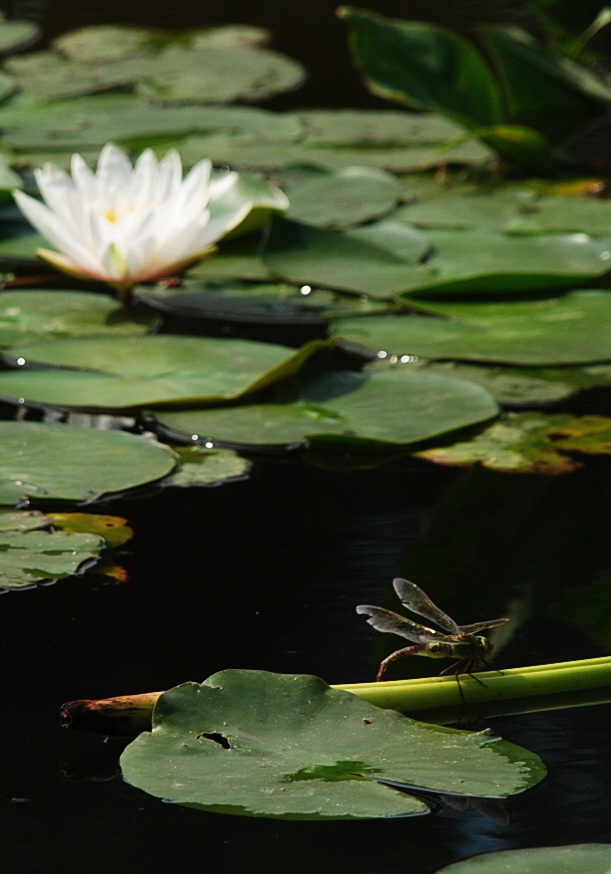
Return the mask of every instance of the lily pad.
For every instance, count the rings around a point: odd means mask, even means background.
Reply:
[[[531,473],[551,475],[566,473],[582,467],[579,455],[611,455],[611,418],[596,416],[574,417],[568,414],[545,415],[540,413],[509,413],[506,419],[494,423],[481,433],[469,441],[426,449],[413,453],[418,457],[449,466],[467,467],[477,464],[493,470],[516,473]]]
[[[274,219],[262,260],[274,273],[291,282],[310,284],[367,294],[376,298],[387,299],[407,288],[427,282],[427,271],[417,266],[429,248],[429,242],[419,231],[391,221],[382,221],[362,227],[343,231],[322,229],[282,219]]]
[[[392,307],[384,303],[326,291],[305,286],[301,288],[284,284],[205,284],[192,279],[178,289],[142,286],[134,290],[138,299],[157,309],[177,316],[251,324],[308,324],[321,327],[321,332],[329,319],[338,315],[351,315],[390,311]]]
[[[198,132],[204,133],[223,132],[234,135],[246,133],[260,141],[290,141],[302,134],[302,125],[297,116],[289,113],[273,113],[256,107],[238,106],[159,106],[150,104],[135,94],[106,94],[80,98],[77,105],[72,101],[61,101],[50,104],[21,95],[3,108],[1,117],[4,141],[14,150],[36,152],[71,150],[100,149],[108,139],[108,130],[112,128],[114,142],[137,146],[140,151],[145,145],[157,145],[159,138],[177,139],[176,145],[180,146],[180,138]],[[197,153],[191,164],[208,155],[204,148]]]
[[[594,290],[573,291],[563,296],[527,301],[471,303],[427,302],[427,308],[448,318],[443,319],[420,315],[392,315],[339,319],[334,324],[335,331],[344,339],[375,350],[383,350],[388,354],[408,354],[428,359],[454,359],[532,365],[562,365],[611,360],[611,336],[607,328],[611,314],[611,296],[608,291]]]
[[[333,689],[317,677],[274,674],[258,671],[227,670],[214,675],[201,684],[186,683],[160,695],[153,716],[153,731],[143,733],[125,749],[120,761],[125,780],[153,795],[197,809],[239,815],[297,819],[358,819],[427,813],[427,805],[383,781],[415,785],[463,796],[478,794],[504,798],[540,781],[546,772],[537,756],[484,732],[472,733],[418,723],[395,712],[378,708],[346,692]]]
[[[133,538],[134,531],[127,523],[127,519],[121,517],[101,514],[87,513],[63,513],[56,512],[48,514],[54,528],[69,532],[96,534],[104,540],[107,548],[115,549],[123,545]]]
[[[212,486],[217,486],[227,482],[247,479],[252,465],[250,461],[240,456],[234,451],[227,449],[206,448],[196,445],[183,447],[173,447],[181,463],[180,469],[167,480],[165,485],[173,487]]]
[[[52,519],[40,511],[35,510],[25,511],[14,511],[0,510],[0,532],[22,532],[50,528],[52,524]]]
[[[22,421],[18,422],[2,421],[0,425],[0,440],[4,449],[0,465],[0,504],[13,505],[28,499],[49,500],[93,501],[111,493],[120,492],[159,480],[172,471],[176,464],[176,457],[165,447],[123,432],[86,429],[69,426]]]
[[[485,421],[497,415],[497,406],[489,393],[475,384],[407,368],[376,365],[362,373],[351,371],[331,371],[301,380],[302,398],[291,403],[250,404],[223,408],[160,413],[159,418],[163,426],[187,435],[244,446],[284,446],[329,439],[336,441],[401,445],[424,441],[438,435]]]
[[[105,295],[78,291],[46,290],[11,291],[6,290],[0,293],[0,346],[7,346],[20,342],[28,343],[50,338],[113,335],[130,336],[143,334],[153,329],[158,323],[157,317],[141,307],[134,307],[127,310],[118,306],[115,299]]]
[[[611,269],[611,238],[597,239],[582,233],[570,234],[520,236],[476,230],[431,230],[427,230],[427,238],[433,248],[433,255],[426,264],[433,274],[427,286],[404,290],[406,295],[433,296],[438,294],[474,292],[495,296],[508,292],[521,292],[541,289],[566,287],[603,276]]]
[[[9,20],[0,20],[0,55],[4,55],[13,52],[20,51],[30,46],[41,38],[42,34],[40,27],[35,21],[15,19]]]
[[[55,531],[17,531],[0,531],[0,589],[15,589],[28,588],[43,582],[65,578],[81,572],[97,561],[105,545],[103,538],[90,534]]]
[[[542,405],[556,403],[565,400],[580,391],[582,387],[572,374],[565,374],[560,368],[552,372],[547,372],[532,368],[473,365],[460,362],[435,362],[426,366],[430,372],[448,375],[475,382],[489,391],[500,405],[523,406]],[[607,384],[611,385],[611,366],[606,379]]]
[[[510,871],[514,874],[608,874],[611,869],[611,844],[597,844],[591,843],[507,850],[479,855],[439,869],[438,874],[497,874],[502,870]]]
[[[246,46],[234,49],[207,46],[200,49],[170,47],[158,55],[140,78],[139,91],[147,97],[169,103],[212,103],[242,101],[260,101],[287,90],[295,89],[301,84],[305,76],[305,71],[299,63],[276,52]],[[119,65],[125,70],[129,62]],[[139,66],[138,61],[132,61],[133,67]]]
[[[36,403],[93,410],[122,409],[148,405],[227,400],[265,387],[296,372],[302,364],[321,344],[314,342],[295,352],[279,345],[238,340],[164,335],[132,337],[128,343],[119,338],[57,340],[11,348],[8,353],[20,369],[0,373],[0,395]],[[51,366],[52,370],[25,366],[29,364]]]
[[[320,227],[343,228],[380,218],[391,211],[402,195],[402,186],[394,176],[374,168],[353,167],[331,172],[314,174],[297,186],[289,188],[290,202],[287,214],[292,219]]]
[[[304,123],[307,140],[310,144],[320,146],[357,146],[361,148],[379,148],[385,146],[416,145],[439,146],[464,134],[464,128],[434,113],[410,113],[387,110],[341,109],[305,109],[297,113]]]
[[[109,25],[95,25],[70,31],[55,39],[52,44],[57,51],[71,58],[86,62],[103,62],[115,60],[136,54],[149,48],[152,37],[152,32],[143,28]]]

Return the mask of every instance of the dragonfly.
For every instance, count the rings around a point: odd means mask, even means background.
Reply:
[[[488,666],[486,659],[493,651],[493,644],[478,632],[505,624],[510,619],[501,618],[460,626],[434,603],[418,585],[406,579],[396,578],[392,581],[394,589],[403,606],[434,623],[442,630],[434,629],[413,621],[397,613],[377,606],[361,605],[356,607],[357,613],[369,616],[367,622],[378,631],[392,633],[412,641],[413,645],[402,648],[392,653],[381,662],[375,680],[381,681],[390,665],[408,655],[418,655],[434,658],[454,658],[455,662],[440,673],[445,674],[450,672],[471,674],[474,667],[480,663]]]

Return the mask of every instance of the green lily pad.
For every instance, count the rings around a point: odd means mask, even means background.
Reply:
[[[239,284],[207,285],[196,280],[188,280],[178,289],[142,286],[135,289],[136,298],[161,311],[184,317],[219,320],[249,324],[311,324],[323,328],[331,317],[343,314],[351,315],[390,311],[391,307],[384,303],[334,293],[305,286],[301,288],[284,284]]]
[[[133,85],[137,78],[134,72],[130,77],[119,64],[89,64],[63,57],[51,51],[42,51],[24,55],[11,57],[5,63],[5,67],[16,80],[20,90],[39,99],[48,101],[73,99],[80,96],[106,92]]]
[[[205,410],[189,410],[158,414],[163,426],[188,435],[246,446],[253,445],[282,446],[329,439],[351,443],[359,442],[401,445],[420,442],[445,433],[485,421],[497,415],[497,406],[489,393],[473,383],[406,368],[375,365],[364,372],[334,371],[303,377],[301,381],[302,398],[291,403],[252,404]]]
[[[40,529],[50,528],[52,524],[52,519],[40,511],[35,510],[25,511],[14,511],[0,510],[0,532],[19,532],[32,531]]]
[[[29,20],[11,19],[11,20],[0,20],[0,55],[4,55],[13,52],[20,51],[27,48],[41,38],[42,34],[40,26],[34,21]]]
[[[390,212],[402,196],[402,186],[394,176],[374,168],[353,167],[331,172],[314,174],[297,186],[289,188],[290,204],[287,214],[291,219],[321,227],[342,228],[379,218]]]
[[[543,235],[520,236],[476,230],[431,230],[427,230],[427,237],[433,248],[433,255],[426,264],[434,275],[427,286],[404,290],[406,295],[433,296],[437,294],[475,292],[495,296],[508,292],[521,292],[541,289],[566,287],[603,276],[611,267],[611,239],[596,239],[585,234]]]
[[[83,571],[99,558],[105,545],[103,539],[93,534],[73,533],[58,531],[17,531],[0,531],[0,589],[15,589],[28,588],[44,582],[61,579]]]
[[[143,28],[108,25],[96,25],[81,28],[67,32],[54,40],[52,44],[54,49],[66,56],[81,61],[93,63],[111,61],[137,54],[149,48],[152,37],[152,32]]]
[[[0,465],[0,504],[13,505],[28,499],[86,501],[96,500],[106,494],[120,492],[159,480],[171,472],[176,464],[176,457],[165,447],[123,432],[94,430],[54,424],[2,421],[0,425],[0,440],[4,449]]]
[[[211,486],[217,486],[227,482],[247,479],[253,463],[229,449],[204,448],[198,445],[193,446],[172,447],[181,462],[181,468],[167,480],[165,485],[174,487]]]
[[[153,329],[159,321],[156,317],[142,308],[134,307],[127,310],[118,306],[114,299],[105,295],[85,292],[56,290],[39,290],[15,291],[5,290],[0,295],[0,346],[7,346],[21,342],[28,343],[50,338],[113,335],[130,336],[143,334]]]
[[[611,869],[611,844],[596,844],[592,843],[507,850],[483,854],[443,867],[436,874],[497,874],[502,870],[511,871],[515,874],[608,874]]]
[[[132,145],[139,150],[148,145],[156,145],[159,139],[177,138],[176,145],[181,148],[180,138],[198,132],[206,133],[223,132],[234,135],[246,133],[261,141],[289,141],[302,134],[302,125],[297,116],[287,113],[273,113],[256,107],[238,106],[160,106],[150,104],[135,94],[104,94],[91,97],[81,97],[76,105],[73,101],[47,103],[21,95],[2,109],[1,119],[4,142],[13,149],[20,151],[40,152],[100,149],[108,139],[108,130],[112,129],[114,142]],[[208,155],[204,149],[193,157],[192,164]]]
[[[413,453],[419,457],[438,463],[451,466],[466,467],[476,464],[495,470],[514,473],[561,474],[575,470],[583,465],[576,455],[611,455],[611,418],[596,416],[573,417],[569,414],[546,415],[539,413],[517,413],[508,415],[506,419],[492,424],[484,431],[469,441],[426,449]]]
[[[387,299],[406,288],[427,281],[427,271],[417,265],[429,248],[428,240],[418,231],[388,220],[346,231],[322,229],[282,219],[275,219],[263,255],[264,264],[276,274],[291,282],[313,284],[367,294],[376,298]]]
[[[476,365],[459,362],[434,362],[425,365],[429,371],[475,382],[490,392],[499,404],[511,406],[536,406],[557,403],[595,385],[611,385],[611,367],[607,367],[607,372],[603,379],[603,374],[589,380],[586,373],[578,373],[576,368],[570,371],[558,368],[545,370],[534,368]]]
[[[37,255],[37,249],[47,246],[47,241],[32,228],[27,222],[19,220],[2,220],[0,224],[0,266],[4,269],[11,269],[23,265],[33,268],[37,268],[43,272],[48,271]]]
[[[231,49],[220,47],[206,46],[200,49],[171,47],[156,55],[153,62],[143,71],[144,75],[138,75],[139,62],[135,60],[121,63],[121,68],[134,69],[140,81],[137,89],[146,97],[170,103],[212,103],[241,101],[260,101],[287,90],[295,89],[301,84],[305,76],[305,71],[299,63],[279,53],[247,46]]]
[[[163,335],[130,338],[129,344],[120,338],[98,338],[56,340],[10,348],[8,353],[20,370],[0,372],[0,395],[36,403],[88,409],[122,409],[143,406],[225,400],[263,388],[296,372],[302,364],[321,344],[314,342],[294,352],[280,345],[239,340]],[[40,369],[26,365],[49,365],[54,369]]]
[[[472,361],[492,361],[535,366],[575,364],[611,360],[611,336],[607,328],[611,313],[611,296],[608,291],[584,290],[569,293],[563,296],[538,300],[491,303],[455,303],[437,302],[429,308],[447,319],[418,315],[392,315],[339,319],[334,322],[334,330],[347,341],[390,354],[408,354],[427,359],[456,359]]]
[[[427,813],[427,805],[383,781],[412,784],[462,796],[475,794],[506,797],[540,781],[546,772],[537,756],[484,732],[472,733],[418,723],[390,710],[379,709],[349,693],[332,689],[318,677],[274,674],[258,671],[227,670],[214,675],[201,684],[187,683],[163,693],[155,706],[152,732],[144,732],[126,748],[120,760],[124,779],[152,795],[198,809],[238,815],[299,819],[358,819]]]
[[[193,279],[202,279],[214,282],[222,282],[228,280],[266,281],[273,282],[275,277],[271,271],[263,262],[261,256],[261,241],[258,235],[253,235],[248,238],[221,242],[219,250],[213,257],[200,262],[191,268],[188,275]]]
[[[187,138],[180,144],[180,151],[188,163],[196,161],[203,154],[207,154],[216,165],[228,165],[240,169],[255,169],[271,171],[300,164],[314,165],[331,170],[356,166],[377,168],[397,173],[417,172],[450,163],[480,165],[491,153],[476,141],[453,144],[451,148],[434,145],[403,145],[363,148],[358,145],[340,147],[319,145],[306,139],[296,143],[281,142],[273,144],[245,134],[216,134],[207,137],[197,136]]]
[[[389,146],[412,145],[438,146],[455,139],[464,133],[464,128],[434,113],[420,113],[416,114],[387,110],[343,109],[308,109],[297,112],[304,124],[307,141],[318,146],[357,146],[362,149]]]

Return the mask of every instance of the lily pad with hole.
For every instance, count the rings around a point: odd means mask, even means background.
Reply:
[[[19,368],[0,373],[0,395],[9,398],[21,398],[27,403],[96,410],[118,410],[146,405],[170,405],[228,400],[268,386],[297,372],[303,363],[321,344],[315,341],[295,351],[275,344],[239,340],[167,335],[125,338],[96,338],[56,340],[11,348],[6,354]]]
[[[608,874],[611,869],[611,844],[590,843],[506,850],[478,855],[439,869],[437,874],[497,874],[501,871],[510,871],[514,874]]]
[[[567,414],[525,413],[509,413],[506,418],[493,424],[469,441],[424,449],[414,453],[418,457],[448,466],[467,467],[477,464],[493,470],[514,473],[530,473],[549,475],[563,474],[580,468],[583,463],[581,455],[611,455],[611,418],[600,416],[574,416]]]
[[[366,294],[379,299],[388,299],[399,292],[427,281],[427,271],[418,265],[429,249],[429,242],[420,231],[388,220],[349,230],[328,230],[278,218],[273,221],[270,235],[263,253],[263,261],[268,268],[283,279],[300,284],[305,283]]]
[[[339,319],[334,322],[334,331],[344,339],[376,351],[383,350],[389,354],[408,354],[427,359],[453,359],[469,361],[484,361],[535,366],[581,364],[611,360],[611,334],[608,329],[611,312],[611,294],[604,290],[579,290],[560,296],[527,301],[521,300],[498,302],[467,302],[427,301],[427,309],[445,318],[422,315],[392,315]]]
[[[29,290],[17,291],[5,290],[0,293],[0,346],[8,346],[22,342],[28,343],[50,338],[119,335],[124,337],[143,334],[153,329],[158,323],[157,317],[142,307],[132,307],[128,310],[117,305],[117,301],[107,295],[84,292],[56,290]]]
[[[475,795],[506,797],[541,781],[546,772],[538,756],[485,732],[467,732],[419,723],[390,710],[382,710],[349,693],[330,688],[325,682],[314,676],[273,674],[261,671],[229,670],[215,674],[201,684],[186,683],[160,695],[153,714],[153,731],[143,733],[125,749],[120,761],[125,780],[157,797],[197,809],[238,815],[293,819],[358,819],[423,814],[428,805],[384,781],[464,796]]]
[[[401,445],[419,442],[493,418],[499,410],[488,391],[473,383],[401,367],[374,365],[362,372],[333,370],[302,377],[300,398],[291,402],[248,404],[223,408],[158,413],[162,426],[187,435],[244,446],[284,446],[329,439],[338,442]]]
[[[30,499],[39,501],[50,500],[93,501],[113,493],[125,491],[160,480],[172,471],[176,464],[176,456],[165,447],[127,433],[115,431],[101,431],[61,425],[22,421],[1,421],[0,426],[0,439],[3,449],[0,465],[0,504],[11,505]]]

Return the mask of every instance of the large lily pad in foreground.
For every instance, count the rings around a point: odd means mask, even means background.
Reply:
[[[611,843],[603,844],[590,843],[548,847],[539,847],[509,850],[483,854],[446,866],[438,871],[437,874],[498,874],[503,871],[510,871],[514,874],[608,874],[611,869]]]
[[[162,335],[124,340],[115,338],[56,341],[13,347],[9,350],[10,357],[24,369],[0,374],[0,396],[23,398],[26,402],[91,409],[122,409],[145,405],[228,399],[266,386],[278,379],[291,375],[320,344],[313,343],[295,352],[279,345],[238,340]],[[30,363],[68,369],[29,369],[24,366]]]
[[[505,797],[540,782],[546,771],[537,756],[484,732],[472,733],[418,723],[395,712],[376,707],[347,692],[335,690],[316,677],[275,674],[258,671],[227,670],[214,675],[201,684],[185,683],[160,696],[153,715],[153,731],[141,734],[122,754],[121,764],[126,780],[153,795],[198,809],[232,814],[297,819],[358,819],[427,813],[425,803],[378,781],[384,780],[421,786],[443,793]]]
[[[499,412],[495,401],[485,389],[466,381],[403,367],[376,365],[363,372],[331,371],[302,381],[302,398],[291,403],[246,404],[232,407],[160,413],[159,418],[164,426],[186,434],[241,445],[288,445],[327,439],[338,441],[395,444],[415,443],[488,420]]]
[[[3,450],[0,460],[0,504],[13,505],[26,499],[88,501],[95,500],[109,493],[119,492],[159,480],[170,472],[176,464],[176,457],[165,447],[123,432],[94,430],[45,423],[2,421],[0,425],[0,440]]]

